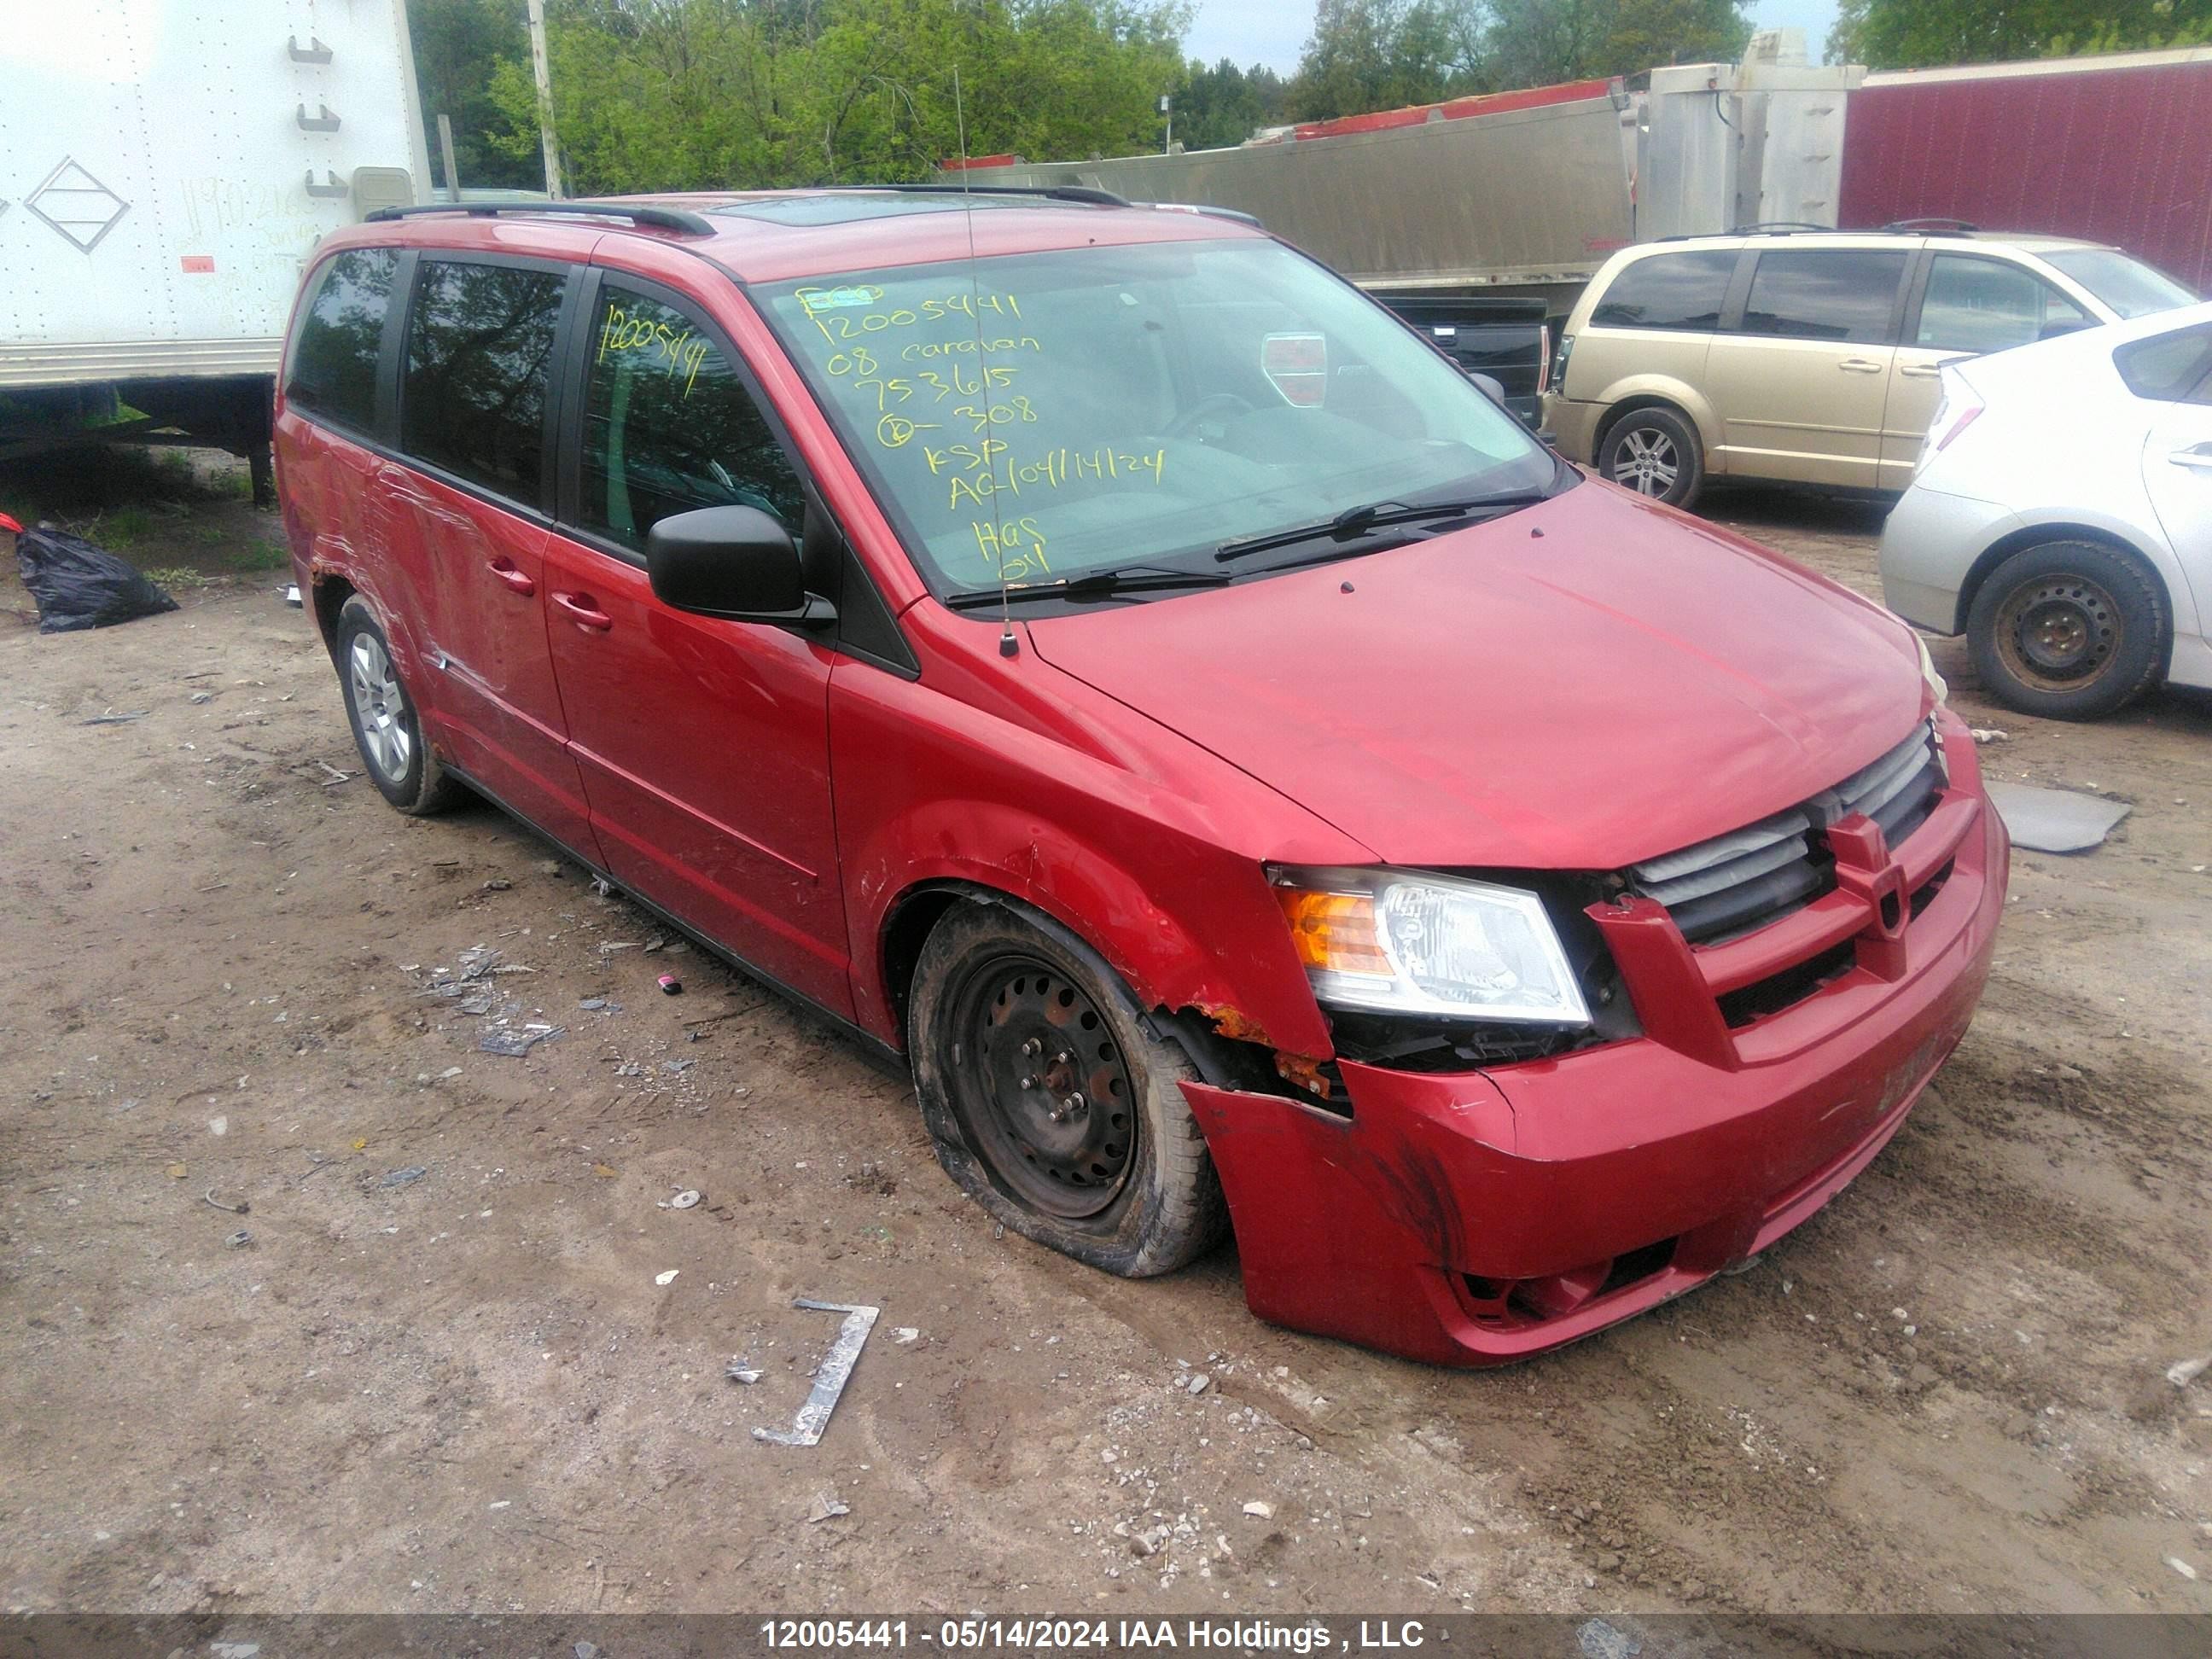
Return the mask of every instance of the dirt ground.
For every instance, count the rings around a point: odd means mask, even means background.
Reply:
[[[2128,1610],[2212,1609],[2212,1375],[2177,1388],[2166,1367],[2210,1351],[2212,703],[2167,695],[2102,726],[2066,726],[1990,711],[1955,644],[1936,648],[1960,707],[2010,736],[1983,751],[1994,775],[2107,792],[2136,809],[2107,846],[2078,859],[2021,854],[1990,992],[1970,1036],[1893,1145],[1838,1200],[1749,1271],[1558,1355],[1498,1372],[1451,1374],[1263,1327],[1245,1311],[1233,1250],[1165,1282],[1115,1282],[996,1231],[937,1170],[904,1085],[744,980],[677,944],[490,808],[406,821],[359,778],[330,664],[252,547],[274,524],[229,495],[154,521],[143,564],[208,563],[179,612],[94,634],[47,637],[0,619],[0,1606],[71,1610],[562,1611]],[[1871,592],[1878,514],[1797,497],[1716,501],[1714,514]],[[795,1413],[835,1316],[793,1310],[793,1296],[880,1304],[884,1315],[822,1444],[795,1450],[748,1436]],[[517,1058],[478,1045],[536,1023],[566,1028]],[[740,1354],[766,1374],[749,1388],[723,1375]]]

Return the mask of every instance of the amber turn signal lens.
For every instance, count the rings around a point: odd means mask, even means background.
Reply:
[[[1377,939],[1375,900],[1369,895],[1279,887],[1275,890],[1302,963],[1308,969],[1389,978],[1394,974]]]

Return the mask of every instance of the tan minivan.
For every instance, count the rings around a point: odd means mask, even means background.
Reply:
[[[1611,258],[1582,295],[1565,326],[1545,403],[1546,422],[1560,451],[1624,487],[1686,506],[1712,477],[1779,481],[1854,490],[1900,492],[1907,484],[1936,402],[1941,364],[2193,301],[2195,296],[2172,279],[2113,247],[2051,237],[1983,234],[1961,228],[1935,234],[1909,226],[1878,232],[1820,232],[1784,228],[1636,246]]]

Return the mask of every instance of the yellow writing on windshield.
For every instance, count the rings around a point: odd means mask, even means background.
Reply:
[[[1163,483],[1166,448],[1162,447],[1148,452],[1122,452],[1104,446],[1085,453],[1060,447],[1029,461],[1010,462],[1001,473],[996,460],[1009,447],[1001,441],[986,440],[982,444],[924,447],[923,453],[933,475],[948,475],[948,511],[957,511],[963,503],[976,504],[1004,490],[1018,497],[1026,491],[1060,489],[1072,483],[1096,481],[1127,485]]]
[[[1003,580],[1012,582],[1035,571],[1050,575],[1051,569],[1046,557],[1047,538],[1033,516],[1008,520],[970,522],[983,562],[994,568]]]
[[[682,375],[687,398],[711,344],[688,328],[678,331],[610,303],[604,319],[595,361],[604,362],[610,353],[639,353],[665,366],[671,379]]]

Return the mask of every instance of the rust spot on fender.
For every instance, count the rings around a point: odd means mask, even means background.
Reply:
[[[1201,1005],[1200,1012],[1212,1023],[1221,1036],[1233,1041],[1245,1042],[1272,1047],[1272,1042],[1263,1027],[1240,1011],[1224,1005]]]
[[[1316,1058],[1278,1051],[1274,1058],[1277,1073],[1288,1082],[1325,1100],[1331,1093],[1330,1084],[1320,1069],[1322,1062]]]

